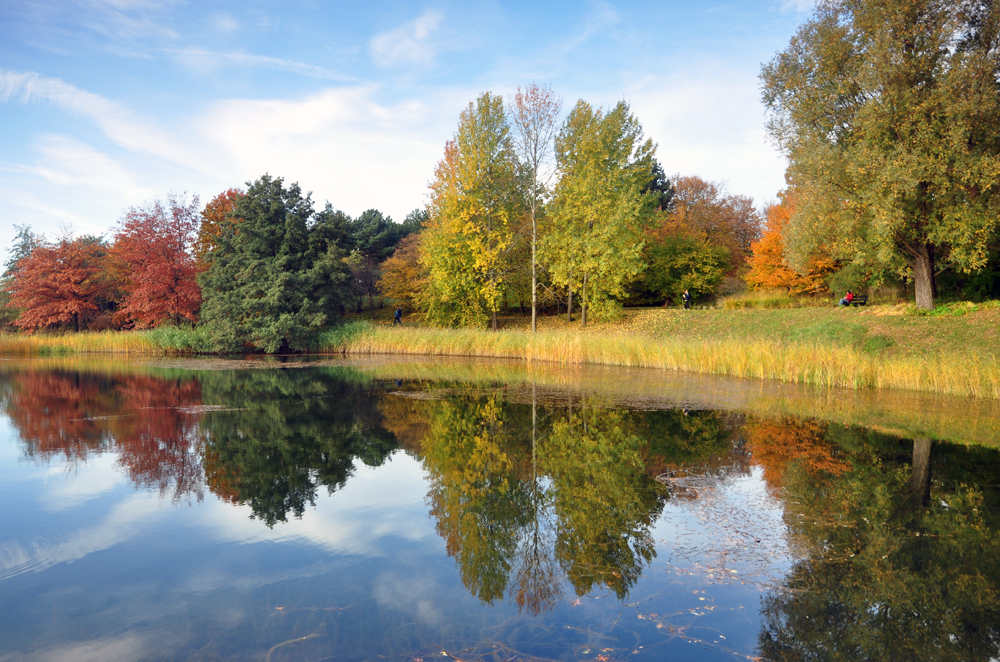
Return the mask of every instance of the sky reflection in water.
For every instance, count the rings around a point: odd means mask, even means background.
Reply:
[[[635,410],[603,407],[605,399],[567,389],[533,390],[504,384],[382,380],[345,368],[197,371],[121,365],[84,369],[12,361],[0,371],[3,417],[0,422],[0,643],[0,659],[247,659],[300,660],[429,659],[445,649],[463,659],[619,660],[846,659],[894,658],[985,660],[998,654],[997,494],[998,453],[991,449],[912,441],[816,420],[704,410]]]

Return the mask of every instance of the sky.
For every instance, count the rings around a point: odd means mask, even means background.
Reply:
[[[199,195],[202,205],[229,187],[242,187],[266,173],[302,185],[320,209],[327,202],[353,216],[373,207],[399,221],[425,202],[433,169],[457,127],[460,111],[484,91],[511,97],[519,85],[549,85],[563,100],[564,115],[579,98],[605,109],[624,99],[658,147],[657,156],[665,171],[723,182],[731,193],[753,196],[758,207],[773,199],[784,184],[785,161],[767,137],[757,77],[761,66],[782,49],[813,8],[811,0],[762,0],[755,2],[487,2],[478,0],[417,2],[308,0],[213,2],[178,0],[13,0],[0,4],[0,246],[11,247],[15,225],[27,224],[51,238],[63,232],[109,236],[126,209],[169,194]]]

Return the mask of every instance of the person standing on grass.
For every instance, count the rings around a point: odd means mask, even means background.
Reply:
[[[690,304],[692,298],[688,290],[685,290],[682,296],[684,309],[686,310],[690,309]]]
[[[394,313],[393,325],[401,324],[402,311],[401,307],[397,307]]]
[[[838,306],[845,306],[849,307],[853,300],[854,296],[852,292],[848,290],[845,296],[839,302]]]

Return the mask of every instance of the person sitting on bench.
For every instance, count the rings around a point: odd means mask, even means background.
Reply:
[[[845,296],[839,302],[838,306],[850,306],[854,298],[854,296],[852,292],[848,290]]]

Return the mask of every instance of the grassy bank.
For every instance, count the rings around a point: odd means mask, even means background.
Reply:
[[[501,332],[430,328],[408,323],[400,327],[368,322],[353,322],[323,333],[317,350],[359,356],[382,354],[503,358],[568,365],[600,365],[649,368],[791,382],[828,387],[898,389],[1000,400],[1000,306],[957,304],[941,307],[932,315],[924,315],[906,306],[878,306],[850,309],[823,308],[700,310],[687,311],[654,309],[632,310],[616,321],[591,325],[585,330],[561,317],[541,317],[538,335],[528,333],[526,317],[506,318]],[[105,332],[50,336],[45,334],[0,336],[0,355],[103,354],[133,356],[191,355],[206,351],[208,339],[201,329],[158,329],[144,332]]]
[[[831,343],[809,339],[798,340],[727,337],[667,337],[593,329],[584,333],[546,330],[534,336],[523,330],[506,330],[495,333],[481,331],[421,328],[401,328],[357,323],[328,336],[325,350],[351,355],[404,354],[505,358],[552,362],[567,365],[585,364],[653,368],[759,379],[769,379],[829,387],[864,388],[893,388],[1000,400],[1000,368],[996,355],[978,356],[963,351],[938,352],[922,356],[884,351],[889,347],[868,347],[863,341]]]

